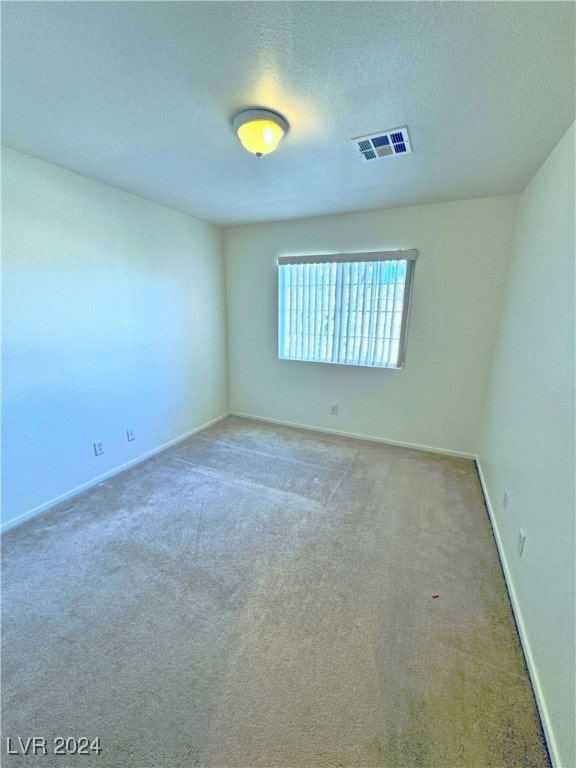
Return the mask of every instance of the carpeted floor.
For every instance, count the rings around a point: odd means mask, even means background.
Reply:
[[[2,765],[121,768],[373,768],[485,768],[499,766],[538,768],[549,765],[535,706],[474,464],[468,461],[230,417],[171,449],[6,534],[3,539],[3,720]],[[47,755],[12,755],[31,735],[45,738]],[[54,737],[71,738],[63,750],[88,749],[89,756],[54,756]]]

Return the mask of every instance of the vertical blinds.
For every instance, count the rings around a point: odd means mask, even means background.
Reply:
[[[404,363],[408,312],[414,262],[418,252],[413,250],[392,252],[300,257],[281,257],[278,261],[279,289],[279,358],[283,359],[389,368],[402,368]]]

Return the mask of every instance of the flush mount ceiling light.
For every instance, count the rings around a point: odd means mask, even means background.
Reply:
[[[233,127],[245,149],[259,157],[274,151],[288,129],[288,123],[279,113],[266,109],[257,108],[242,111],[233,119]]]

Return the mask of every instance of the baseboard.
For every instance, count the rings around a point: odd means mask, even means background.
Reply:
[[[379,437],[357,433],[337,430],[270,418],[235,411],[231,411],[229,415],[247,419],[312,431],[322,433],[354,438],[361,440],[380,443],[388,445],[455,457],[476,460],[476,455],[437,447],[397,441]]]
[[[544,697],[536,664],[533,657],[529,638],[523,618],[521,609],[511,576],[505,549],[503,545],[487,485],[478,456],[475,461],[480,482],[497,547],[512,608],[530,677],[552,764],[556,768],[561,768],[561,764],[551,722]]]
[[[156,448],[95,478],[62,494],[55,498],[24,513],[0,526],[0,532],[4,533],[32,518],[47,512],[55,506],[84,492],[97,485],[135,466],[199,432],[222,420],[231,414],[226,413]]]

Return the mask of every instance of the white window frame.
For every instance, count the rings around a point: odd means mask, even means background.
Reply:
[[[278,359],[393,369],[401,369],[405,366],[407,333],[415,262],[418,257],[418,250],[407,250],[323,255],[283,256],[278,258]],[[321,270],[309,265],[323,265]]]

